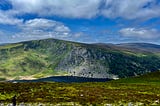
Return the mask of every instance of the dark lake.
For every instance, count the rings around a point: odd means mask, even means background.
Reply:
[[[69,76],[54,76],[50,77],[44,78],[33,80],[13,80],[8,82],[63,82],[67,83],[78,82],[104,82],[109,81],[112,79],[102,78],[87,78],[83,77]]]

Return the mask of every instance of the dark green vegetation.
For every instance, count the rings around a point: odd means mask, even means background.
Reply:
[[[160,84],[160,71],[156,71],[154,72],[145,74],[142,76],[140,76],[128,78],[121,79],[113,81],[113,82],[120,83],[127,83],[132,84],[130,83],[135,84],[133,83],[138,84],[144,84],[142,83],[147,84],[149,84],[147,85],[152,84],[150,85],[155,84],[155,85],[158,84],[156,85]]]
[[[152,72],[160,69],[160,59],[159,54],[160,52],[159,45],[151,45],[148,50],[144,45],[140,46],[134,46],[134,48],[123,45],[99,44],[84,44],[78,43],[59,40],[53,39],[47,39],[45,40],[30,41],[13,44],[9,44],[0,46],[0,80],[13,79],[23,79],[40,78],[48,76],[61,75],[68,75],[88,77],[99,78],[108,78],[113,79],[118,77],[121,78],[139,75],[149,72]],[[133,44],[136,45],[141,45],[139,44]],[[145,51],[143,47],[144,46],[145,48]],[[147,44],[147,46],[149,45],[151,44]]]
[[[31,103],[36,103],[53,104],[51,105],[60,104],[68,104],[72,105],[77,104],[84,106],[91,104],[95,106],[103,106],[106,104],[114,104],[118,106],[121,104],[128,106],[128,104],[135,104],[144,106],[149,105],[147,106],[156,105],[160,105],[160,101],[159,103],[160,97],[160,72],[154,72],[152,73],[137,77],[133,78],[122,79],[114,81],[97,83],[96,82],[92,83],[41,83],[43,82],[35,83],[0,83],[0,101],[4,103],[4,102],[8,103],[12,100],[11,98],[15,95],[17,95],[17,102],[19,103],[23,102],[33,104]]]

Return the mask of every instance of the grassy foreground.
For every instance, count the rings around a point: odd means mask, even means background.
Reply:
[[[140,105],[149,105],[147,106],[156,105],[160,105],[160,81],[159,72],[156,72],[150,75],[145,75],[141,77],[132,78],[119,80],[115,81],[99,83],[94,82],[90,83],[39,83],[0,83],[0,102],[3,103],[10,103],[12,102],[12,98],[15,94],[16,95],[17,103],[23,103],[32,104],[38,103],[50,105],[68,105],[68,106],[72,105],[85,106],[89,105],[96,106],[103,106],[108,104],[109,105],[110,104],[118,106],[123,104],[128,106],[129,104]],[[150,79],[149,78],[154,80],[147,80],[145,79]],[[150,78],[154,75],[154,78]]]
[[[17,102],[20,103],[24,102],[27,103],[46,103],[55,104],[73,102],[83,105],[87,105],[92,104],[96,105],[111,104],[122,104],[129,103],[129,102],[149,105],[154,104],[160,105],[159,103],[160,97],[160,85],[156,85],[138,84],[129,84],[109,83],[82,83],[78,84],[74,83],[70,84],[58,83],[19,83],[13,84],[15,83],[0,83],[0,101],[4,103],[10,103],[12,99],[12,98],[15,94],[17,97]]]

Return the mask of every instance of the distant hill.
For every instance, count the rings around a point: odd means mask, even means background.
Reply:
[[[72,42],[54,39],[46,39],[44,40],[38,40],[22,42],[13,44],[9,44],[0,46],[0,79],[2,80],[9,79],[7,80],[14,79],[28,79],[41,78],[45,77],[58,75],[63,76],[74,76],[92,78],[102,78],[115,79],[128,77],[133,76],[142,75],[149,72],[153,72],[159,70],[160,66],[159,45],[147,44],[135,43],[137,44],[121,44],[117,45],[111,44],[88,44]]]
[[[133,49],[146,52],[159,53],[160,53],[160,45],[145,43],[122,43],[124,44],[119,44],[116,46],[130,49]]]
[[[143,53],[160,53],[160,45],[153,44],[147,43],[127,43],[115,44],[111,44],[97,43],[98,44],[94,44],[102,47],[109,48],[115,50],[119,50],[123,51],[121,50],[126,51],[136,52]]]
[[[0,43],[0,46],[3,46],[9,44],[7,43]]]

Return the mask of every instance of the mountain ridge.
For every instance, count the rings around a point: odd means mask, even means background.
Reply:
[[[160,45],[156,44],[148,43],[126,43],[112,44],[98,43],[94,45],[97,45],[107,47],[113,48],[117,50],[123,50],[135,52],[141,52],[146,53],[144,52],[153,53],[160,53]]]
[[[0,73],[1,77],[5,77],[7,79],[20,79],[19,76],[32,76],[38,78],[46,77],[47,76],[60,75],[77,76],[82,77],[101,78],[105,78],[114,79],[127,77],[139,75],[149,72],[156,71],[160,69],[160,58],[157,52],[134,52],[129,49],[126,50],[114,48],[113,46],[105,47],[100,45],[94,44],[88,44],[73,42],[54,39],[45,39],[39,40],[28,41],[0,46]]]

